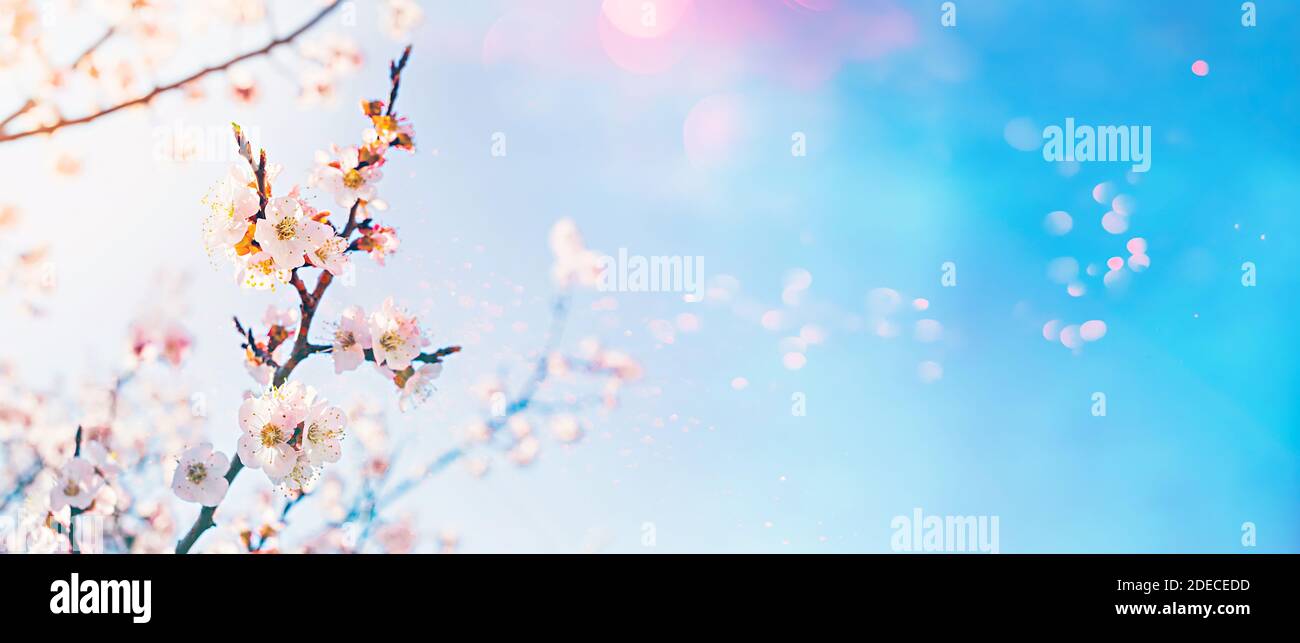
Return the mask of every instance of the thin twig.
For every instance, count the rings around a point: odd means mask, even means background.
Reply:
[[[147,104],[160,95],[183,87],[210,74],[224,71],[241,62],[268,54],[278,47],[292,42],[317,24],[341,4],[343,0],[334,0],[305,23],[286,36],[274,39],[261,48],[238,55],[224,62],[203,68],[179,80],[163,85],[157,86],[143,95],[119,103],[84,116],[70,119],[62,118],[50,125],[11,134],[0,133],[0,144],[40,134],[47,134],[63,128],[84,124],[133,106]]]
[[[507,405],[502,415],[493,418],[487,423],[489,436],[493,435],[507,424],[512,417],[530,408],[540,387],[549,377],[548,359],[550,354],[560,345],[568,314],[568,296],[558,296],[553,304],[551,324],[541,353],[529,378],[513,401]],[[468,453],[468,449],[462,445],[446,450],[429,463],[418,475],[403,480],[381,496],[376,497],[373,490],[368,489],[358,497],[344,522],[354,520],[363,514],[367,515],[367,526],[358,542],[358,549],[370,531],[369,524],[377,515],[381,507],[391,504],[455,462]]]
[[[81,554],[79,545],[76,539],[76,525],[78,516],[84,511],[80,508],[74,506],[70,507],[69,532],[70,549],[72,554]],[[79,424],[75,436],[74,458],[80,457],[82,441],[82,428]]]

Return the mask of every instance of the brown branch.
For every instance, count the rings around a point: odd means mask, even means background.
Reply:
[[[222,72],[241,62],[268,54],[278,47],[292,42],[316,25],[341,4],[343,0],[335,0],[288,35],[274,39],[261,48],[238,55],[221,63],[203,68],[183,78],[167,84],[157,86],[143,95],[119,103],[84,116],[70,119],[61,118],[53,124],[25,131],[8,134],[0,132],[0,144],[36,135],[51,133],[62,128],[84,124],[134,106],[147,104],[160,95],[177,89],[213,73]],[[26,106],[23,111],[31,108]]]
[[[401,74],[408,61],[411,50],[411,45],[408,45],[404,50],[402,55],[399,60],[390,62],[390,76],[391,86],[390,95],[386,111],[386,115],[391,116],[394,114],[394,106],[399,90]]]

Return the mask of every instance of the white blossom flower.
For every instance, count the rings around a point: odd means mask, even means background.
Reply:
[[[302,446],[304,454],[312,465],[320,465],[337,462],[341,456],[340,440],[344,435],[344,429],[346,425],[346,416],[341,408],[327,405],[324,401],[315,403],[309,410],[304,425]]]
[[[301,389],[287,386],[269,391],[261,397],[246,399],[239,409],[240,425],[244,432],[238,442],[238,455],[247,467],[263,469],[271,480],[279,480],[289,473],[297,460],[297,453],[289,443],[293,437],[297,426],[305,417]]]
[[[179,498],[188,502],[197,502],[205,506],[217,506],[224,497],[228,488],[228,482],[224,477],[229,469],[230,461],[226,455],[213,449],[211,443],[203,443],[187,450],[180,456],[178,466],[173,476],[172,489]]]
[[[250,184],[251,172],[246,163],[242,161],[233,165],[228,173],[204,201],[210,208],[210,212],[204,223],[205,244],[210,253],[223,255],[234,250],[235,246],[244,238],[250,224],[250,220],[260,209],[260,200],[254,187]]]
[[[439,377],[442,371],[442,363],[424,364],[413,372],[402,385],[402,389],[399,398],[399,409],[405,411],[412,407],[423,403],[433,393],[433,381]]]
[[[347,253],[348,241],[342,237],[331,233],[311,254],[311,259],[313,264],[326,270],[335,277],[341,276],[348,271],[351,261]]]
[[[268,203],[265,214],[266,218],[258,222],[254,238],[262,249],[273,258],[275,269],[290,270],[304,265],[306,253],[314,251],[333,232],[328,225],[307,217],[299,200],[291,196],[274,198]]]
[[[369,326],[375,363],[394,371],[404,370],[429,342],[421,335],[417,319],[394,306],[393,298],[389,297],[384,302],[381,308],[370,316]]]
[[[338,160],[330,160],[328,155],[322,152],[317,154],[317,160],[321,163],[314,171],[309,182],[312,186],[320,186],[334,196],[337,203],[344,206],[350,207],[359,200],[372,201],[376,194],[375,183],[383,177],[379,168],[371,164],[360,168],[360,151],[357,147],[335,148],[332,149]]]
[[[266,252],[258,252],[235,258],[235,270],[236,281],[246,288],[257,290],[273,290],[277,284],[289,283],[291,277],[291,270],[279,267],[272,256]]]
[[[314,466],[305,452],[295,452],[295,459],[289,471],[278,483],[282,485],[286,492],[305,492],[311,490],[318,477],[319,469]]]
[[[68,506],[83,510],[89,508],[104,482],[97,473],[93,464],[85,458],[75,457],[67,461],[60,470],[54,486],[51,490],[50,500],[51,510],[57,512]]]

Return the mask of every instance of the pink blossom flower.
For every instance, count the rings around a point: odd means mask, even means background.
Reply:
[[[370,316],[369,326],[375,363],[395,371],[400,371],[410,366],[412,360],[421,353],[421,349],[430,342],[421,335],[417,319],[394,306],[393,298],[389,297],[384,302],[381,308]]]
[[[371,348],[372,341],[364,311],[360,306],[351,306],[343,311],[338,328],[335,333],[332,345],[332,352],[336,374],[355,369],[365,359],[364,350]]]
[[[187,502],[197,502],[205,506],[218,506],[228,489],[228,482],[224,477],[229,469],[230,461],[226,455],[213,449],[211,444],[205,442],[186,450],[180,457],[178,465],[173,476],[172,489],[179,498]]]
[[[179,324],[152,319],[137,322],[131,326],[131,354],[137,363],[147,363],[161,357],[174,366],[179,366],[187,355],[192,344],[192,339],[188,332]]]
[[[374,226],[365,231],[359,246],[361,250],[366,251],[380,266],[384,265],[387,256],[396,252],[400,244],[395,228],[384,226]]]
[[[387,523],[380,526],[375,530],[375,539],[386,552],[392,554],[407,554],[414,550],[416,534],[410,520],[404,519],[399,522]]]
[[[100,490],[103,481],[96,471],[94,466],[89,460],[79,457],[74,457],[66,462],[60,470],[54,486],[51,490],[50,500],[51,510],[57,512],[68,506],[83,510],[88,508]]]

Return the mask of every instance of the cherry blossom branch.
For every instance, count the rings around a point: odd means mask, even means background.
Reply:
[[[305,23],[285,36],[273,39],[261,48],[240,54],[221,63],[202,68],[183,78],[167,84],[156,86],[151,90],[142,95],[80,117],[69,119],[61,117],[53,124],[15,133],[4,133],[4,127],[11,121],[31,109],[35,101],[30,100],[15,114],[0,124],[0,144],[42,134],[48,134],[63,128],[84,124],[134,106],[147,104],[160,95],[183,87],[210,74],[222,72],[241,62],[266,55],[279,47],[292,42],[314,27],[341,4],[343,0],[333,0]]]
[[[323,270],[312,293],[308,293],[295,268],[292,278],[300,298],[301,317],[298,334],[291,356],[285,363],[277,368],[272,379],[272,386],[278,387],[284,384],[298,364],[314,352],[307,350],[307,336],[319,302],[331,282],[331,274]],[[177,554],[188,553],[200,536],[208,529],[216,525],[213,518],[217,507],[203,506],[195,522],[187,533],[178,543],[176,549]],[[228,485],[232,484],[236,477],[245,466],[237,453],[231,459],[230,466],[225,476]],[[237,328],[239,323],[236,318]]]
[[[299,297],[300,313],[297,333],[290,355],[284,364],[276,366],[271,382],[272,387],[281,387],[300,363],[314,354],[327,352],[328,346],[312,345],[309,340],[310,330],[320,303],[333,279],[333,274],[323,268],[310,292],[295,267],[291,272],[290,281]],[[255,164],[249,144],[236,124],[235,135],[240,154],[248,161],[254,173],[259,199],[259,218],[264,218],[270,192],[266,177],[266,154],[262,149]],[[189,552],[199,537],[208,529],[214,526],[215,506],[203,506],[193,526],[177,544],[176,553],[181,554]],[[390,79],[391,87],[387,114],[391,115],[400,84],[400,76],[408,60],[411,48],[408,44],[399,60],[390,63]],[[357,198],[350,207],[348,219],[340,235],[350,247],[352,234],[358,229],[357,212],[364,202]],[[236,329],[248,338],[247,346],[268,364],[272,364],[271,355],[276,346],[270,346],[260,354],[251,331],[244,329],[236,317]],[[416,360],[437,364],[445,356],[459,352],[460,347],[452,346],[427,354],[420,354]],[[231,460],[225,479],[229,486],[245,466],[237,453]],[[317,20],[335,6],[335,2],[318,16]],[[366,358],[374,361],[373,350]],[[284,509],[286,514],[291,505]]]

